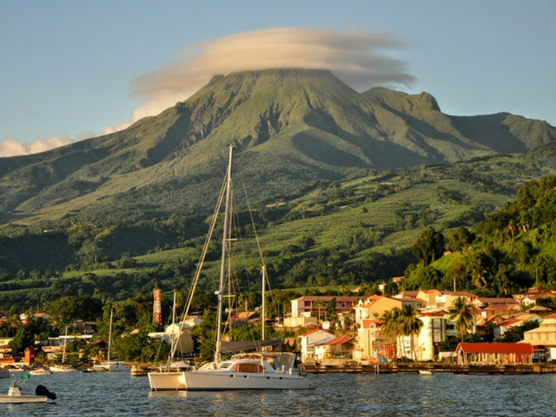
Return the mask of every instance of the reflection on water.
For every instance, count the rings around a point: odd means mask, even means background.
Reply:
[[[33,394],[36,385],[40,384],[57,393],[58,399],[55,404],[0,405],[0,415],[21,416],[164,416],[294,416],[435,416],[547,416],[556,415],[556,375],[460,375],[436,373],[432,375],[406,374],[340,374],[308,375],[318,388],[314,391],[184,392],[150,392],[147,378],[132,378],[126,373],[70,373],[42,376],[34,376],[24,382],[23,390]],[[10,380],[3,378],[0,382],[0,392],[7,393]],[[21,377],[17,373],[12,379]]]

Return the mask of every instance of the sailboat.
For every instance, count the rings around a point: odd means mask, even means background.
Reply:
[[[110,316],[109,337],[108,344],[108,348],[107,361],[100,364],[94,365],[92,369],[96,372],[130,372],[130,367],[122,361],[112,361],[111,358],[112,329],[113,315],[113,311],[111,308]]]
[[[51,365],[49,370],[53,373],[60,373],[73,372],[77,370],[74,366],[65,363],[66,359],[66,352],[67,334],[68,328],[66,325],[64,342],[63,346],[62,361],[60,365]]]
[[[207,364],[198,369],[182,373],[178,381],[185,386],[185,390],[192,391],[251,390],[293,390],[314,389],[312,382],[302,375],[295,366],[295,354],[289,353],[261,352],[261,347],[277,344],[279,339],[265,341],[245,342],[224,342],[222,331],[225,291],[225,287],[227,272],[227,260],[229,253],[229,240],[228,233],[231,220],[231,198],[233,146],[229,148],[229,160],[225,183],[225,207],[219,287],[216,293],[218,299],[217,310],[217,332],[214,361]],[[253,348],[257,350],[253,353],[243,353],[234,355],[229,359],[222,359],[222,354],[247,350]]]
[[[176,295],[174,292],[174,299],[172,313],[172,329],[170,353],[166,364],[158,369],[153,369],[147,373],[152,392],[153,391],[168,391],[185,390],[185,385],[179,380],[183,370],[190,369],[191,366],[182,361],[175,361],[175,355],[177,351],[181,334],[184,328],[180,326],[180,333],[175,333],[176,325],[175,311],[176,303]]]

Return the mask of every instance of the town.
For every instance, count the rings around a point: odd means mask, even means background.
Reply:
[[[434,289],[415,291],[403,291],[390,296],[378,295],[306,295],[290,300],[290,311],[281,318],[264,321],[275,335],[283,335],[283,348],[296,352],[305,372],[341,371],[355,368],[378,371],[383,364],[383,371],[390,369],[386,364],[439,364],[450,370],[450,366],[499,366],[550,364],[556,357],[556,312],[551,308],[556,292],[534,287],[513,297],[485,298],[463,291],[441,291]],[[13,317],[0,317],[0,335],[4,336],[7,328],[19,328],[14,337],[0,337],[0,365],[9,370],[40,368],[47,371],[64,362],[89,370],[109,357],[110,340],[106,340],[106,325],[76,319],[57,336],[43,337],[48,331],[32,335],[29,329],[41,322],[43,331],[56,322],[48,312],[20,313],[16,327]],[[160,291],[155,289],[152,306],[152,322],[148,327],[159,331],[134,330],[117,334],[113,343],[119,357],[129,362],[153,365],[156,361],[155,348],[167,355],[170,344],[179,343],[179,352],[191,361],[198,351],[196,328],[203,325],[203,313],[195,313],[181,322],[173,322],[166,327],[162,326]],[[260,327],[262,321],[261,308],[250,311],[231,310],[227,324],[235,329]],[[350,292],[357,294],[361,288],[353,288]],[[142,339],[142,345],[137,348],[137,339]],[[392,279],[396,285],[403,277]],[[137,356],[129,356],[132,349]],[[162,363],[166,358],[158,356]]]

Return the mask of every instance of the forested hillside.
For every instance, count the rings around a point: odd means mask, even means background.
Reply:
[[[551,171],[531,157],[514,155],[479,159],[449,165],[425,166],[394,171],[374,171],[365,176],[346,181],[313,183],[296,195],[273,202],[252,204],[250,212],[244,204],[236,207],[236,227],[235,268],[241,290],[247,290],[258,278],[261,264],[254,239],[253,219],[274,288],[296,288],[310,286],[373,285],[395,276],[401,276],[410,264],[418,264],[418,259],[410,249],[422,231],[432,227],[448,239],[459,226],[473,230],[493,213],[515,198],[518,188]],[[160,216],[144,213],[123,220],[118,216],[84,216],[26,226],[8,225],[0,229],[0,308],[40,306],[63,295],[94,296],[103,299],[123,300],[141,294],[149,294],[156,285],[169,294],[175,289],[187,291],[199,258],[211,216],[198,213],[185,213]],[[412,288],[436,284],[451,288],[456,268],[447,257],[431,265],[425,264],[409,268],[406,286]],[[206,270],[201,280],[201,289],[210,292],[216,276],[216,265],[220,255],[219,243],[214,242],[209,251]],[[509,277],[515,285],[506,287],[510,291],[530,282],[530,267],[515,267]],[[235,181],[235,194],[246,194],[242,181]],[[500,290],[484,283],[482,289],[490,294]],[[486,247],[491,231],[474,248]],[[462,275],[463,284],[457,281],[458,288],[473,288]],[[506,243],[493,246],[502,251]],[[484,234],[485,225],[478,229]]]
[[[411,265],[406,271],[406,278],[403,282],[403,289],[430,288],[468,290],[483,296],[501,296],[515,293],[529,287],[538,286],[548,289],[556,289],[556,175],[550,175],[537,180],[528,182],[519,190],[515,199],[505,204],[502,209],[492,214],[473,228],[459,228],[448,230],[445,247],[443,236],[431,229],[423,231],[418,239],[412,247],[413,252],[419,257],[420,263]],[[445,248],[452,253],[447,256],[441,256]]]

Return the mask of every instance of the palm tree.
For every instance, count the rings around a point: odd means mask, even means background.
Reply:
[[[415,360],[418,359],[415,348],[414,338],[419,334],[423,325],[423,321],[418,318],[418,311],[416,307],[412,305],[408,304],[402,307],[401,312],[399,317],[401,332],[404,336],[409,336],[410,338],[411,351]]]
[[[318,299],[314,301],[313,305],[318,308],[318,317],[317,324],[319,324],[320,320],[320,311],[323,306],[324,308],[324,304],[323,300],[319,299]]]
[[[381,319],[384,323],[381,333],[384,337],[388,338],[393,337],[396,341],[396,357],[398,357],[398,339],[401,334],[401,330],[399,318],[401,313],[400,309],[396,307],[391,310],[386,311],[382,314]]]
[[[475,321],[475,310],[473,306],[467,304],[465,297],[458,297],[450,308],[449,313],[450,314],[449,319],[451,320],[455,320],[455,329],[461,336],[461,342],[463,342],[465,334],[474,327]]]

